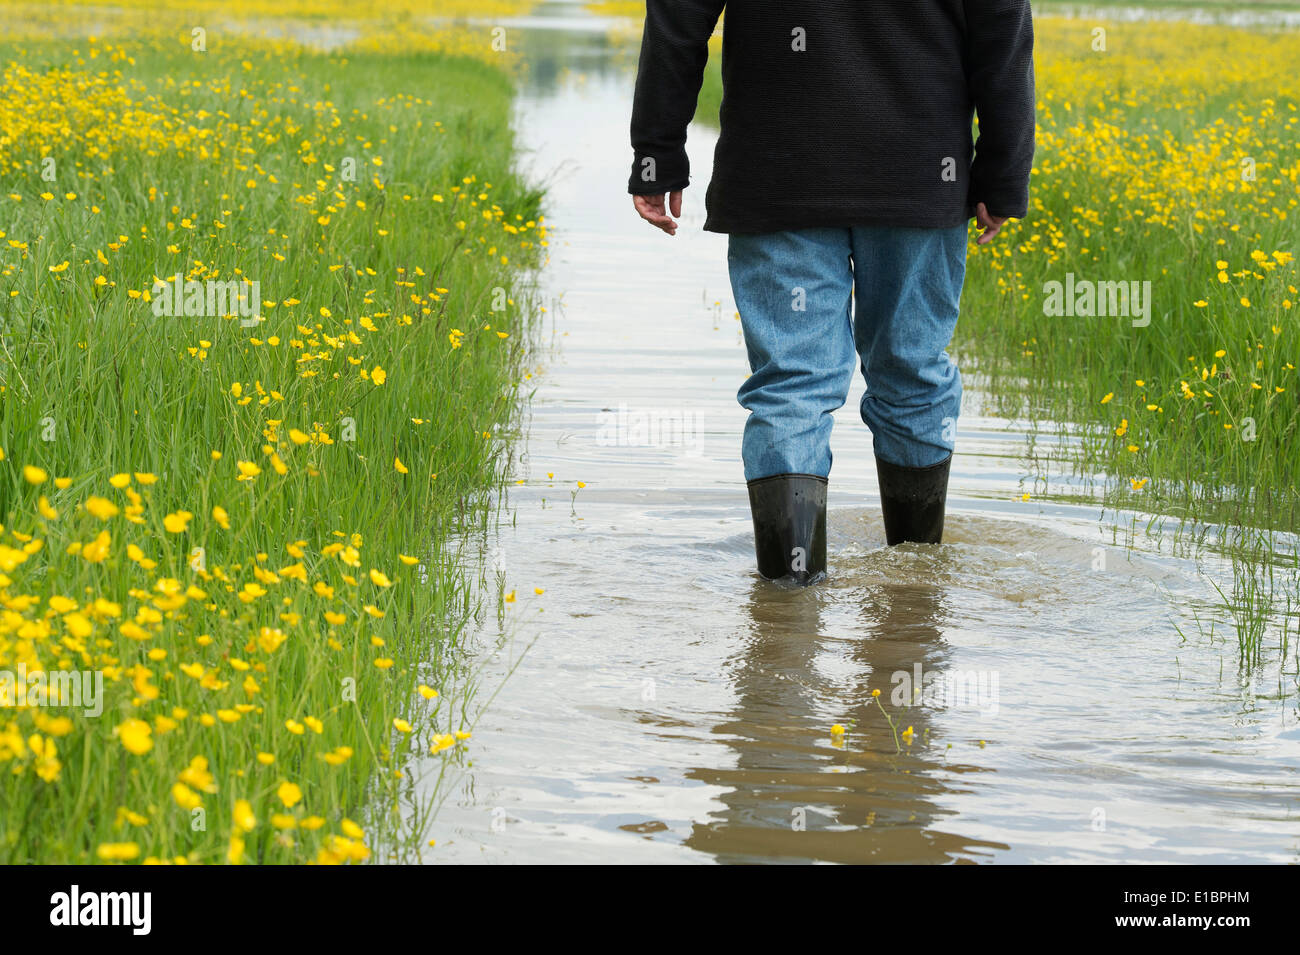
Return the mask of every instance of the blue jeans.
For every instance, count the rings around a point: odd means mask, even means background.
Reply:
[[[945,351],[956,325],[966,264],[967,226],[941,229],[880,227],[820,228],[760,234],[730,234],[728,252],[730,278],[743,329],[752,374],[739,390],[738,400],[750,413],[741,442],[746,481],[783,473],[829,476],[832,458],[829,445],[834,412],[846,402],[855,362],[859,358],[866,385],[860,413],[873,434],[875,454],[891,464],[916,468],[938,464],[952,452],[962,389],[958,370]]]

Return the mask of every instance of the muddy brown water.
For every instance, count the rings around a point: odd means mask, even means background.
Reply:
[[[695,175],[678,235],[671,240],[637,220],[625,190],[634,52],[576,4],[548,3],[507,30],[527,63],[515,120],[529,170],[549,182],[550,261],[541,280],[551,308],[506,523],[489,545],[488,563],[520,597],[505,608],[506,628],[488,619],[474,642],[485,707],[434,824],[426,862],[1295,862],[1300,845],[1300,748],[1293,664],[1272,651],[1253,674],[1239,670],[1235,639],[1202,635],[1192,617],[1212,615],[1227,567],[1210,547],[1176,548],[1141,532],[1147,518],[1069,502],[1070,479],[1054,475],[1057,497],[1030,495],[1026,424],[993,417],[969,378],[954,463],[947,537],[942,547],[883,547],[869,433],[856,414],[861,381],[837,418],[830,490],[830,580],[810,590],[789,591],[756,578],[739,452],[744,415],[734,395],[748,369],[725,268],[725,238],[700,231],[714,133],[692,125],[688,145]],[[872,691],[897,724],[898,742]]]

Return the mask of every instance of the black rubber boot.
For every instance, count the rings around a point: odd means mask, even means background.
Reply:
[[[758,568],[761,575],[769,580],[789,579],[800,585],[810,584],[826,576],[826,501],[827,479],[816,475],[798,474],[781,474],[748,482]]]
[[[891,546],[905,542],[940,543],[943,533],[946,495],[952,454],[935,465],[923,468],[913,468],[894,465],[877,457],[876,462],[887,545]]]

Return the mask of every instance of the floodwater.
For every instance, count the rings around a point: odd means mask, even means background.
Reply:
[[[1214,614],[1227,564],[1206,545],[1175,547],[1143,533],[1147,518],[1074,503],[1069,476],[1053,474],[1048,496],[1029,478],[1027,426],[989,415],[969,378],[954,461],[946,542],[940,547],[883,547],[869,432],[856,415],[861,382],[837,418],[829,498],[830,580],[809,590],[787,590],[756,577],[739,451],[744,415],[734,396],[748,370],[725,267],[725,237],[700,231],[714,133],[692,125],[688,146],[695,175],[678,235],[671,239],[638,220],[627,195],[628,129],[635,51],[607,36],[610,25],[571,3],[548,3],[507,32],[528,63],[516,111],[526,168],[549,185],[550,261],[541,279],[550,307],[505,522],[488,550],[489,581],[500,571],[519,599],[505,607],[505,627],[489,619],[475,641],[484,709],[469,744],[470,764],[454,779],[433,826],[426,862],[1295,862],[1300,848],[1300,728],[1296,714],[1294,645],[1284,661],[1274,649],[1252,674],[1238,668],[1236,640],[1219,624],[1212,638],[1197,628]]]

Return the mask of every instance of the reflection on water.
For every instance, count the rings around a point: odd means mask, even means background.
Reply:
[[[862,606],[861,623],[853,639],[823,641],[822,601],[814,591],[775,593],[767,583],[755,582],[743,607],[753,621],[746,645],[731,668],[736,701],[713,731],[735,750],[734,763],[723,768],[712,765],[689,770],[685,776],[728,789],[706,821],[696,822],[684,843],[690,848],[715,854],[720,862],[813,860],[903,863],[938,862],[975,857],[983,849],[1007,849],[1007,845],[968,839],[943,829],[945,812],[936,799],[946,790],[941,759],[914,744],[898,757],[893,732],[880,728],[872,689],[891,695],[878,674],[944,671],[948,663],[939,622],[943,614],[942,589],[929,583],[888,585]],[[855,733],[845,740],[829,738],[818,711],[836,702],[846,722],[877,729],[867,748],[858,748]],[[820,678],[818,658],[827,653],[850,670],[840,681]],[[908,712],[911,737],[926,739],[932,727],[925,709]]]
[[[954,463],[947,537],[943,547],[883,548],[869,433],[856,417],[860,383],[837,419],[829,521],[831,579],[812,590],[787,590],[755,578],[739,449],[744,414],[734,396],[747,370],[725,270],[725,238],[700,231],[714,133],[692,126],[688,147],[695,173],[678,236],[670,239],[638,222],[626,192],[632,56],[572,4],[546,4],[512,32],[527,64],[516,124],[534,176],[547,181],[553,241],[544,283],[555,304],[509,508],[516,518],[498,532],[493,561],[521,598],[506,607],[507,632],[486,625],[481,638],[484,692],[501,687],[473,732],[471,766],[438,815],[428,861],[797,862],[1294,861],[1300,841],[1297,720],[1273,658],[1268,679],[1236,670],[1236,643],[1202,637],[1191,619],[1217,600],[1203,575],[1224,573],[1214,553],[1135,533],[1128,548],[1093,506],[1023,497],[1025,430],[988,412],[976,387],[968,387]]]

